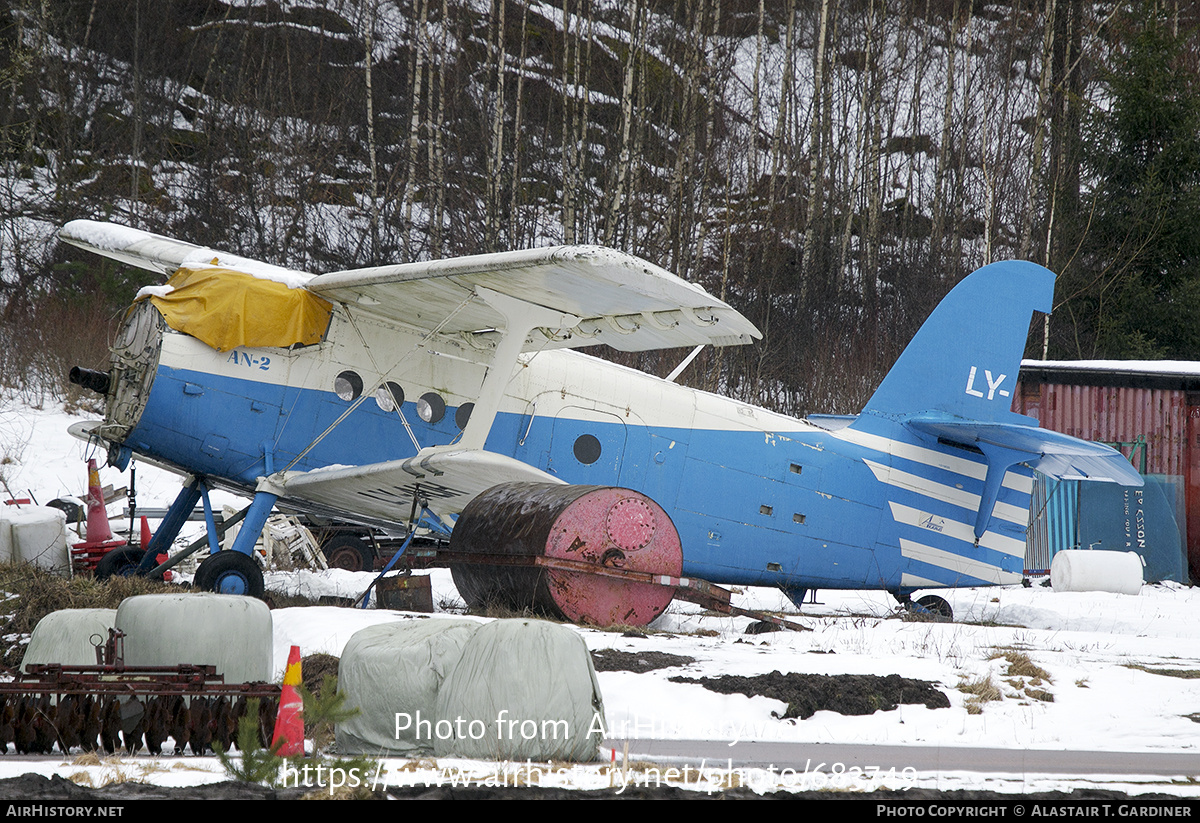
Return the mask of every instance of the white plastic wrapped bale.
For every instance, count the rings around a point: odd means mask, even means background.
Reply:
[[[25,666],[36,664],[96,665],[95,644],[108,642],[108,630],[114,626],[117,609],[68,609],[51,613],[42,618],[35,627],[22,661],[22,671],[26,671]]]
[[[0,563],[12,562],[20,559],[14,553],[12,538],[11,522],[8,518],[8,509],[12,507],[0,505]]]
[[[264,602],[255,598],[211,593],[183,593],[144,595],[128,598],[120,603],[114,626],[125,633],[125,662],[132,665],[174,665],[183,664],[214,665],[227,683],[266,682],[272,678],[273,628],[271,613]]]
[[[1054,592],[1084,592],[1093,591],[1137,595],[1143,583],[1144,562],[1138,553],[1101,550],[1064,550],[1055,554],[1051,567],[1051,584]]]
[[[498,620],[480,627],[469,639],[457,663],[445,679],[438,694],[434,747],[436,756],[453,755],[477,759],[591,761],[597,757],[604,727],[603,700],[589,651],[582,637],[569,627],[540,620],[514,619]]]
[[[438,691],[448,672],[458,660],[465,644],[481,624],[473,621],[445,618],[424,618],[377,625],[356,631],[348,641],[340,657],[338,687],[346,696],[346,708],[359,708],[359,714],[336,726],[336,741],[339,753],[417,755],[433,753],[433,728]]]
[[[26,506],[14,511],[5,512],[11,528],[11,555],[13,560],[19,560],[65,576],[69,576],[71,565],[67,542],[66,514],[58,508],[35,506]]]

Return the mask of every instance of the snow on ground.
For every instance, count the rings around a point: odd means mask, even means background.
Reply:
[[[1038,585],[944,591],[957,617],[949,624],[901,621],[889,596],[873,592],[818,592],[818,604],[806,604],[800,619],[813,631],[745,635],[749,619],[705,616],[693,605],[675,603],[645,637],[629,637],[617,632],[578,627],[589,648],[663,652],[694,658],[693,664],[646,673],[600,672],[607,726],[616,748],[647,738],[725,741],[736,766],[737,741],[762,740],[801,744],[852,743],[937,747],[951,760],[955,748],[992,747],[1022,750],[1075,751],[1197,753],[1200,677],[1170,676],[1152,670],[1200,675],[1200,590],[1173,584],[1145,586],[1138,596],[1097,593],[1058,593]],[[721,696],[694,684],[670,683],[669,676],[757,675],[774,671],[822,674],[895,674],[932,681],[948,695],[952,708],[934,709],[910,705],[864,717],[848,717],[826,711],[806,720],[777,720],[785,705],[765,697]],[[74,416],[10,402],[0,405],[0,471],[14,494],[45,500],[66,493],[83,496],[85,447],[64,434]],[[948,771],[892,772],[842,782],[853,788],[920,786],[941,789],[978,788],[1022,792],[1101,786],[1131,792],[1200,796],[1198,774],[1168,777]],[[116,758],[103,765],[74,765],[71,758],[26,761],[0,757],[0,778],[31,771],[69,776],[86,773],[93,786],[118,777],[169,785],[198,784],[226,779],[215,758]],[[281,674],[292,643],[304,653],[339,654],[352,633],[364,626],[412,617],[386,610],[312,607],[274,610],[275,670]],[[371,575],[335,572],[268,572],[268,589],[283,592],[354,597],[366,587]],[[461,773],[494,780],[509,765],[450,760],[416,769],[398,759],[383,761],[379,779],[436,782]],[[139,506],[167,506],[179,487],[177,477],[142,464],[137,477]],[[614,777],[603,765],[587,765],[537,777],[539,784],[597,788],[609,786]],[[1022,651],[1050,674],[1050,682],[1034,685],[1005,675],[1002,653]],[[958,686],[988,677],[1005,695],[972,715]],[[753,588],[737,594],[736,604],[764,610],[788,607],[780,592]],[[453,604],[457,599],[448,571],[433,572],[434,603]],[[785,786],[776,776],[756,771],[750,785],[763,790]],[[717,777],[710,764],[708,779],[691,778],[688,787],[704,791]],[[106,468],[101,481],[119,486],[129,481]],[[819,788],[826,784],[792,780],[788,788]],[[1050,693],[1052,702],[1028,696],[1039,688]],[[811,751],[801,746],[795,755],[802,766]]]

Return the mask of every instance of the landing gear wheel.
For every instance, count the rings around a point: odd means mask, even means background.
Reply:
[[[373,550],[357,537],[347,534],[335,536],[325,543],[322,550],[326,558],[329,567],[351,571],[373,571],[375,558]]]
[[[223,550],[201,562],[194,579],[195,588],[220,593],[245,595],[261,599],[265,592],[265,586],[262,573],[255,559],[236,551]]]
[[[97,564],[94,574],[95,580],[102,581],[115,576],[127,577],[136,575],[138,567],[144,555],[144,550],[131,546],[127,546],[110,550]]]
[[[953,618],[952,608],[946,600],[936,595],[927,595],[918,599],[912,606],[912,611],[916,614],[926,615],[937,622],[951,622]]]

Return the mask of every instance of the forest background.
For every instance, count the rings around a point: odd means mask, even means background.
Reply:
[[[1034,259],[1060,274],[1052,316],[1033,323],[1029,357],[1200,359],[1200,4],[1190,0],[1120,3],[1073,0],[555,0],[0,0],[0,382],[35,398],[70,399],[64,375],[72,364],[106,369],[106,346],[124,307],[154,275],[85,255],[56,241],[54,232],[70,218],[104,219],[312,272],[561,243],[602,243],[643,257],[707,288],[746,314],[766,335],[757,345],[704,351],[680,381],[791,413],[857,411],[936,302],[968,272],[995,259]],[[664,376],[683,352],[599,353]]]

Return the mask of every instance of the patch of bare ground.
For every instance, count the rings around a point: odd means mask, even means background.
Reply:
[[[713,678],[670,677],[671,682],[695,683],[717,693],[768,697],[786,702],[788,709],[778,717],[807,719],[818,711],[827,710],[846,715],[868,715],[880,710],[889,711],[901,704],[922,704],[930,708],[950,708],[949,698],[930,682],[893,675],[843,675],[785,674],[775,671],[769,674],[750,677],[731,675]]]
[[[624,671],[643,673],[664,668],[679,667],[695,662],[692,657],[659,652],[640,652],[636,653],[610,649],[599,649],[591,652],[595,670],[599,672]]]

